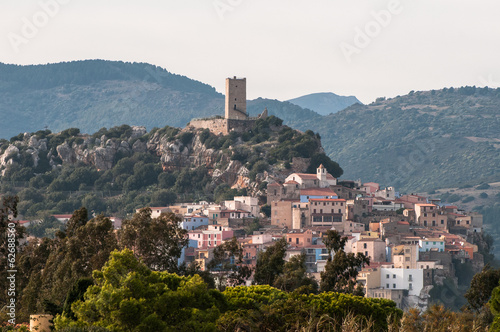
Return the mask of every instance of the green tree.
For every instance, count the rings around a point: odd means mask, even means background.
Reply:
[[[215,322],[226,305],[225,299],[217,290],[209,289],[199,276],[183,277],[165,272],[152,271],[145,265],[137,260],[132,251],[126,249],[120,252],[116,251],[112,253],[109,260],[103,268],[93,273],[94,286],[88,287],[83,300],[76,301],[72,306],[77,322],[64,314],[56,317],[55,324],[57,329],[73,326],[87,326],[94,325],[104,327],[112,331],[215,331]]]
[[[307,275],[306,268],[306,257],[305,253],[301,253],[303,254],[291,257],[289,261],[284,264],[283,273],[276,278],[274,282],[274,287],[289,292],[297,290],[303,290],[307,292],[311,292],[316,293],[318,289],[318,285],[316,281],[312,278]]]
[[[224,290],[228,286],[242,285],[251,274],[251,268],[243,264],[243,249],[241,245],[234,236],[232,239],[225,242],[214,249],[212,260],[207,265],[208,270],[215,276],[216,281],[216,285],[219,290]]]
[[[283,237],[270,246],[264,251],[258,253],[253,283],[263,285],[273,285],[275,280],[283,271],[283,267],[285,263],[284,259],[288,245],[285,237]]]
[[[324,270],[321,274],[320,291],[332,291],[342,293],[348,293],[358,295],[363,295],[363,289],[361,285],[356,283],[356,279],[359,269],[370,262],[369,258],[361,253],[345,253],[344,248],[348,238],[342,237],[336,230],[329,230],[326,239],[324,239],[324,243],[327,248],[329,254],[327,262]],[[334,254],[332,260],[332,251]]]
[[[183,221],[173,213],[162,214],[157,218],[151,218],[151,208],[143,208],[129,220],[124,220],[122,224],[122,228],[119,234],[122,246],[133,250],[135,255],[139,258],[152,270],[161,271],[178,272],[178,259],[181,257],[182,249],[188,245],[187,231],[180,228],[179,224]]]
[[[493,290],[499,285],[500,277],[500,269],[493,269],[488,265],[486,265],[481,272],[477,273],[472,279],[469,290],[464,295],[468,302],[468,307],[478,312],[487,304],[491,296]]]
[[[23,262],[24,268],[23,272],[29,280],[21,295],[23,307],[21,314],[26,315],[33,309],[43,312],[45,307],[44,303],[50,303],[55,307],[62,309],[67,293],[73,286],[78,279],[91,276],[93,270],[100,269],[108,259],[110,252],[118,248],[118,244],[111,221],[103,216],[98,216],[88,221],[86,208],[75,211],[68,223],[66,232],[60,230],[53,240],[42,240],[39,250],[28,246],[19,257]]]

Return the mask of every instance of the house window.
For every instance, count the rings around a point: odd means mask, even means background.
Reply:
[[[363,245],[366,250],[367,247],[367,243],[364,243]]]
[[[296,238],[296,244],[299,244],[299,238]]]
[[[396,284],[393,284],[393,288],[395,289],[396,288]]]
[[[396,278],[396,276],[397,275],[393,274],[393,278]]]
[[[290,236],[289,241],[290,242],[292,242],[292,238]]]
[[[369,256],[368,253],[368,251],[365,251],[365,256]]]
[[[390,276],[389,274],[386,274],[386,277],[387,279],[391,277]]]
[[[386,288],[390,288],[389,284],[386,284]]]

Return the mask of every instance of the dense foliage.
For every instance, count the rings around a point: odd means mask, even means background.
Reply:
[[[208,289],[199,276],[183,277],[165,272],[154,272],[138,261],[130,250],[120,252],[116,251],[111,254],[110,259],[101,270],[93,273],[94,285],[88,287],[84,299],[74,302],[72,306],[76,321],[64,314],[58,316],[55,320],[57,328],[94,325],[104,327],[112,331],[213,331],[217,330],[234,331],[238,329],[288,331],[308,326],[318,331],[326,328],[339,329],[342,325],[345,318],[350,314],[370,321],[378,329],[386,329],[388,322],[400,320],[402,313],[392,301],[369,299],[344,294],[326,293],[315,295],[301,295],[297,293],[287,293],[268,286],[230,287],[223,293],[213,289]]]

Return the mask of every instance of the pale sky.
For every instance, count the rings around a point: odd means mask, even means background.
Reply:
[[[150,63],[214,86],[218,91],[223,92],[225,78],[231,76],[247,77],[247,98],[261,97],[284,100],[315,92],[332,92],[342,95],[354,95],[366,104],[381,96],[392,97],[405,94],[412,90],[426,90],[465,85],[500,87],[500,1],[496,0],[341,0],[106,0],[0,0],[0,62],[19,64],[39,64],[88,59],[100,59]]]

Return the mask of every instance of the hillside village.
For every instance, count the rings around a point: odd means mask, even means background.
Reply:
[[[270,217],[260,213],[262,206],[257,198],[249,196],[240,196],[220,204],[204,202],[152,208],[152,213],[157,216],[164,212],[173,212],[183,216],[182,228],[188,230],[189,244],[179,261],[188,263],[196,260],[203,269],[213,257],[213,249],[235,236],[243,247],[246,265],[255,268],[258,254],[284,236],[288,244],[286,260],[305,252],[307,271],[319,281],[328,257],[328,252],[323,240],[327,231],[333,228],[348,239],[344,250],[349,253],[362,253],[370,258],[370,264],[361,270],[356,280],[364,286],[365,296],[390,299],[396,302],[400,309],[418,307],[425,310],[428,304],[429,292],[434,285],[442,285],[444,280],[451,277],[457,283],[453,261],[471,262],[474,271],[478,272],[484,267],[484,261],[474,241],[482,231],[482,217],[479,213],[461,211],[457,206],[448,206],[440,204],[439,200],[429,200],[425,197],[413,194],[400,196],[393,187],[381,188],[378,183],[345,180],[339,181],[321,164],[316,170],[316,174],[292,173],[282,183],[278,181],[267,184],[266,206],[270,207]],[[197,126],[207,125],[211,131],[247,130],[247,125],[241,125],[249,118],[246,114],[246,79],[226,78],[226,108],[225,119],[197,121]],[[251,234],[242,234],[242,228],[254,218],[260,218],[262,227]],[[223,125],[213,125],[219,120]],[[261,116],[267,116],[267,109]]]
[[[456,289],[460,278],[460,266],[468,266],[475,274],[485,267],[483,236],[483,219],[481,214],[462,210],[459,206],[442,204],[439,199],[432,199],[416,194],[399,194],[393,186],[381,187],[378,183],[355,180],[342,180],[330,173],[323,163],[313,164],[313,158],[293,157],[287,167],[283,161],[271,170],[271,165],[260,168],[256,156],[250,171],[244,162],[234,158],[239,150],[233,149],[231,159],[223,155],[221,149],[207,147],[206,142],[235,133],[257,132],[256,125],[264,120],[277,121],[264,110],[259,117],[250,118],[246,110],[246,81],[235,77],[226,79],[226,113],[224,118],[218,117],[192,120],[185,129],[173,131],[166,139],[157,132],[148,140],[137,140],[146,133],[144,128],[131,128],[135,140],[124,144],[103,135],[99,138],[86,137],[70,145],[62,140],[56,148],[58,158],[52,155],[50,166],[57,169],[57,159],[66,164],[81,162],[109,171],[113,167],[114,153],[110,157],[101,153],[92,158],[85,147],[95,145],[99,149],[113,152],[117,145],[127,154],[126,146],[145,152],[153,148],[162,163],[162,172],[194,165],[198,167],[211,165],[210,175],[215,179],[230,179],[228,188],[236,190],[245,189],[246,194],[214,203],[204,200],[180,203],[182,196],[174,203],[164,206],[144,205],[135,212],[150,211],[152,218],[159,218],[162,214],[173,213],[181,219],[179,227],[186,231],[187,243],[177,263],[191,266],[194,262],[203,271],[211,271],[209,267],[216,254],[216,248],[229,241],[236,241],[243,250],[241,265],[255,272],[259,255],[282,238],[288,243],[284,260],[289,261],[295,256],[305,255],[306,274],[319,282],[327,264],[329,254],[325,241],[329,231],[334,230],[346,239],[344,251],[348,253],[360,253],[369,258],[370,263],[359,269],[356,282],[362,286],[366,297],[393,300],[399,309],[417,308],[424,311],[430,306],[432,288],[452,284]],[[318,137],[313,132],[302,134],[316,148],[322,152]],[[286,143],[287,137],[295,137],[289,128],[280,131],[279,142]],[[72,218],[72,214],[52,214],[53,218],[64,224]],[[122,225],[122,217],[109,216],[117,234]],[[10,156],[20,152],[15,145],[9,145],[3,156]],[[27,227],[37,222],[32,220],[18,220],[19,224]],[[30,147],[39,141],[25,134],[22,139],[30,142]],[[215,160],[222,160],[227,164],[219,170]],[[252,285],[254,274],[245,279],[246,285]],[[241,137],[235,135],[235,141],[243,144]],[[3,160],[14,165],[14,158]],[[98,155],[106,161],[101,163]],[[227,287],[233,285],[226,280]]]
[[[317,170],[317,174],[292,173],[284,183],[268,184],[267,204],[271,206],[271,217],[266,219],[256,198],[248,196],[241,196],[219,204],[205,202],[176,204],[168,207],[151,207],[153,217],[158,217],[161,213],[172,212],[183,216],[182,228],[188,230],[189,246],[185,249],[181,261],[188,263],[196,260],[203,269],[213,257],[214,248],[235,236],[242,245],[244,252],[244,264],[255,268],[258,254],[284,236],[289,244],[285,260],[305,252],[307,271],[319,281],[327,259],[327,250],[322,240],[328,230],[334,229],[348,238],[345,251],[364,254],[370,258],[370,265],[364,267],[358,276],[358,282],[363,284],[366,296],[391,299],[403,310],[412,307],[427,308],[429,292],[433,285],[441,285],[447,277],[456,278],[453,261],[470,262],[478,272],[484,267],[483,257],[478,251],[478,245],[473,243],[476,235],[482,233],[482,216],[476,213],[463,211],[456,206],[446,206],[418,195],[399,195],[392,187],[381,188],[375,183],[361,183],[354,181],[338,181],[326,172],[322,165]],[[247,225],[255,218],[260,218],[262,227],[251,234],[244,234],[243,226]]]

